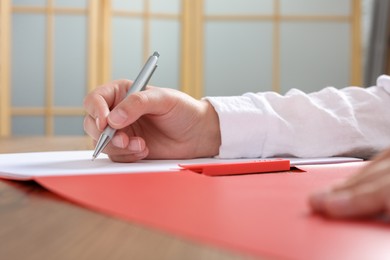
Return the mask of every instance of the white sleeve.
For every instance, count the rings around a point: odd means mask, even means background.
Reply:
[[[340,90],[329,86],[318,92],[306,94],[296,89],[292,89],[284,95],[280,95],[274,92],[254,93],[247,93],[241,96],[221,97],[205,97],[213,105],[219,116],[222,142],[220,149],[219,157],[227,158],[291,156],[302,157],[349,156],[366,158],[390,146],[390,77],[383,75],[377,79],[377,85],[369,88],[349,87]]]

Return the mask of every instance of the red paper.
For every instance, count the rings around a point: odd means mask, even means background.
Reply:
[[[36,180],[48,189],[84,206],[131,221],[154,227],[180,236],[251,255],[287,259],[390,259],[390,230],[388,225],[373,221],[334,221],[311,214],[307,204],[307,197],[310,192],[354,173],[361,167],[362,162],[336,165],[312,166],[301,167],[309,173],[289,173],[244,175],[211,177],[187,171],[144,174],[129,174],[53,177],[40,177]]]

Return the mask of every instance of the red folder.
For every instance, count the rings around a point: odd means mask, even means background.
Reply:
[[[144,174],[128,174],[71,176],[57,177],[37,177],[36,181],[50,190],[81,205],[127,220],[150,226],[182,237],[225,248],[253,256],[261,256],[284,259],[390,259],[390,226],[379,220],[344,221],[327,219],[311,213],[307,203],[307,198],[310,192],[351,175],[361,168],[364,163],[347,163],[335,165],[309,166],[301,167],[307,172],[293,173],[235,175],[212,177],[187,170],[180,172],[168,172]]]

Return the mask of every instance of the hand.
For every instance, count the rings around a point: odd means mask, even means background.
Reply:
[[[112,140],[104,150],[109,156],[111,160],[119,162],[131,162],[145,158],[154,159],[172,159],[204,157],[210,157],[218,154],[221,141],[218,116],[211,104],[203,100],[196,100],[182,92],[171,89],[160,88],[148,86],[146,90],[126,96],[128,90],[133,82],[126,80],[118,80],[100,87],[87,95],[84,101],[84,106],[87,112],[84,122],[84,128],[87,134],[91,136],[96,143],[101,133],[108,124],[118,130]]]
[[[371,162],[358,174],[354,175],[343,183],[336,185],[328,191],[321,191],[312,195],[309,199],[310,206],[316,211],[329,216],[338,218],[363,217],[374,216],[384,212],[390,213],[390,148],[380,154]]]

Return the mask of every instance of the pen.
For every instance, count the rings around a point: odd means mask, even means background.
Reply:
[[[133,93],[138,92],[144,89],[151,77],[153,73],[157,67],[157,63],[159,56],[160,56],[158,52],[154,52],[148,59],[147,61],[136,78],[133,84],[127,93],[127,96]],[[96,158],[107,145],[113,137],[117,129],[114,129],[108,125],[101,134],[94,151],[92,161]]]

